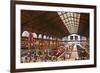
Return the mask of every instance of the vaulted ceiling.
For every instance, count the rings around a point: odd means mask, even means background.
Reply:
[[[57,12],[43,11],[37,11],[25,10],[21,10],[21,32],[23,32],[25,30],[32,32],[34,32],[38,34],[43,34],[56,37],[63,37],[69,35],[69,31],[68,30],[61,19]],[[78,33],[79,35],[86,36],[88,37],[89,35],[89,14],[83,13],[81,13],[80,16],[80,20],[79,24]]]

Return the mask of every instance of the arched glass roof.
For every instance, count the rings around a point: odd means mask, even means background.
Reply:
[[[58,12],[58,14],[63,22],[67,28],[70,34],[74,33],[78,33],[78,30],[80,18],[80,13],[70,12]]]

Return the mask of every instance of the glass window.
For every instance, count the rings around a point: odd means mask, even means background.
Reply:
[[[25,31],[22,33],[22,37],[28,37],[29,36],[29,32],[28,31]]]
[[[75,40],[78,40],[78,36],[75,36]]]
[[[43,39],[46,39],[46,35],[45,36],[44,34]]]
[[[37,34],[36,33],[32,33],[34,38],[37,38]]]
[[[65,13],[64,16],[65,20],[67,17],[67,15]]]
[[[58,12],[59,15],[63,14],[61,13],[63,12]]]
[[[41,35],[40,33],[38,38],[42,38],[42,33]]]
[[[60,16],[62,20],[64,19],[63,15]]]
[[[70,36],[70,40],[73,40],[73,36]]]

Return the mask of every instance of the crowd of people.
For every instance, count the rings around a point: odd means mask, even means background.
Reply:
[[[83,44],[78,45],[74,43],[68,44],[70,43],[67,43],[63,45],[60,45],[54,48],[50,47],[47,48],[47,47],[43,49],[44,48],[41,48],[38,46],[31,47],[30,49],[26,48],[27,49],[21,49],[21,63],[25,63],[36,62],[49,62],[52,61],[50,62],[59,61],[63,61],[72,60],[70,59],[75,60],[84,60],[89,59],[89,51],[86,51],[90,48],[89,47],[87,44],[84,48]],[[73,57],[72,57],[72,53],[74,53],[76,53],[74,54],[73,54]],[[73,49],[77,48],[78,49],[74,50]],[[77,54],[78,55],[74,55],[76,54]]]

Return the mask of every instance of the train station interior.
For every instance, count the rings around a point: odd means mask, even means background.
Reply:
[[[40,62],[50,62],[63,61],[67,61],[84,60],[88,60],[89,58],[89,13],[85,13],[71,12],[63,12],[43,11],[25,10],[21,10],[21,63],[25,63]]]

